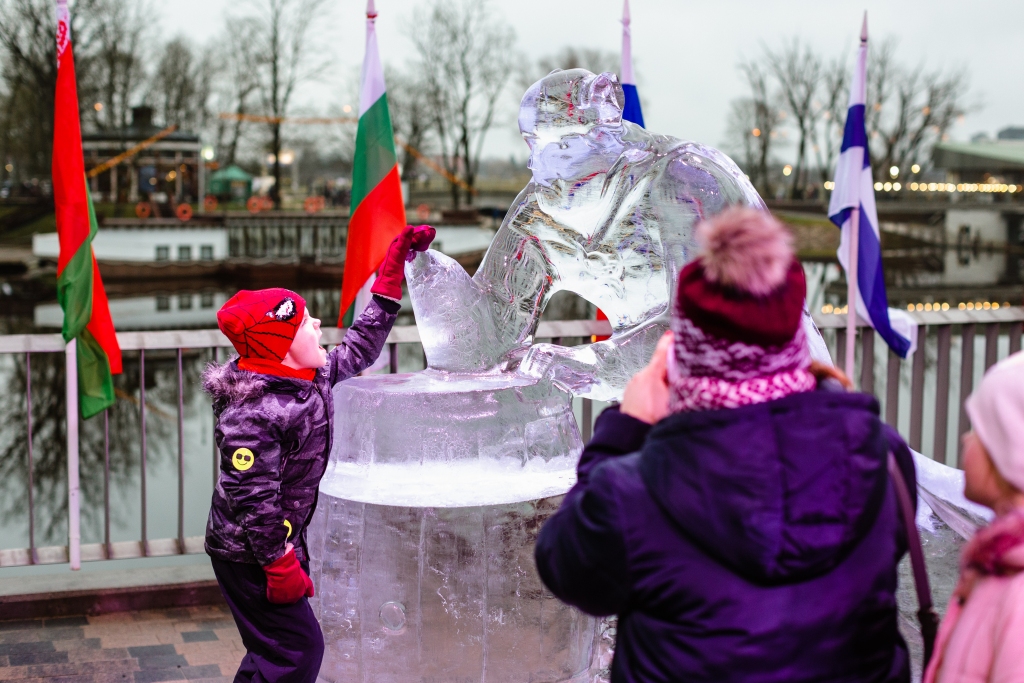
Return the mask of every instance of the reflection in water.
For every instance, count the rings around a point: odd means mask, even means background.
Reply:
[[[31,356],[32,430],[36,546],[62,545],[67,543],[67,465],[66,448],[64,356],[58,353],[38,353]],[[0,548],[28,547],[28,452],[26,398],[26,360],[24,354],[3,357],[0,376],[6,375],[8,391],[0,397],[0,419],[5,426],[0,435]],[[139,353],[127,352],[124,358],[124,373],[115,377],[116,404],[108,411],[110,480],[111,540],[120,540],[126,534],[114,532],[139,529],[139,474],[141,461],[139,419]],[[177,376],[175,351],[146,353],[147,456],[149,493],[152,500],[158,489],[177,488]],[[104,416],[100,415],[80,423],[80,471],[82,542],[103,541],[104,520]],[[202,368],[210,358],[209,351],[187,353],[183,360],[185,417],[194,423],[197,411],[206,407],[197,388]],[[174,517],[174,510],[162,510],[161,517]],[[159,475],[163,470],[173,473],[169,481]],[[137,532],[128,538],[139,538]]]

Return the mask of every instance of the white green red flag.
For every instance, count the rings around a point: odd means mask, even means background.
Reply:
[[[57,52],[58,72],[55,97],[54,135],[52,173],[56,223],[60,246],[57,271],[57,296],[64,313],[62,334],[66,342],[76,339],[79,401],[82,417],[89,418],[114,404],[113,375],[122,372],[121,354],[110,315],[108,302],[91,245],[97,225],[85,174],[76,82],[67,0],[57,0]]]
[[[359,117],[354,154],[350,217],[340,307],[339,326],[343,326],[344,321],[358,294],[381,264],[391,241],[405,228],[406,220],[392,126],[388,107],[384,77],[379,55],[375,30],[376,13],[373,0],[368,0],[366,46],[362,72]]]

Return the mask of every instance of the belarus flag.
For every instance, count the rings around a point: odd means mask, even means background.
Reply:
[[[375,31],[375,12],[373,0],[368,0],[366,46],[362,72],[359,117],[354,155],[350,218],[338,326],[342,326],[361,289],[368,300],[370,280],[381,263],[391,242],[406,226],[406,218],[397,163],[393,132],[387,101],[384,78],[379,56]]]
[[[57,52],[58,72],[55,96],[54,134],[52,173],[56,223],[60,246],[57,273],[57,296],[64,313],[62,334],[66,343],[76,338],[79,400],[82,416],[88,418],[112,406],[114,402],[112,375],[122,372],[121,354],[110,315],[108,302],[91,245],[97,225],[85,175],[75,72],[67,0],[57,0]]]

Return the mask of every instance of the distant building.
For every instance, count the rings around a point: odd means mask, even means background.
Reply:
[[[162,262],[221,261],[229,257],[228,231],[224,226],[184,225],[175,220],[160,221],[151,219],[148,224],[134,227],[100,228],[93,240],[92,246],[96,259],[100,262],[145,263]],[[59,254],[59,242],[57,233],[38,233],[33,236],[33,255],[39,258],[55,260]]]
[[[133,203],[144,200],[201,205],[204,197],[204,168],[199,137],[193,133],[176,130],[130,158],[90,179],[89,187],[95,199],[112,202]],[[150,107],[140,106],[132,109],[132,123],[123,129],[82,133],[86,172],[159,133],[162,129],[152,124],[152,111]]]
[[[947,182],[960,183],[1010,184],[1017,185],[1024,184],[1024,128],[1012,127],[1000,131],[996,140],[976,137],[973,142],[944,142],[936,144],[933,149],[932,160],[935,167],[944,170],[947,174]],[[1021,196],[1014,193],[1010,193],[1007,198]]]

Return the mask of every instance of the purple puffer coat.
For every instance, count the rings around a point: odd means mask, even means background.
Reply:
[[[897,564],[906,546],[887,472],[887,452],[892,450],[912,491],[915,485],[912,458],[901,438],[878,419],[878,402],[869,395],[818,390],[757,405],[728,410],[673,414],[652,427],[612,409],[604,412],[578,466],[578,482],[540,532],[535,553],[540,576],[556,596],[594,615],[619,614],[612,682],[909,682],[909,655],[897,629]]]
[[[220,474],[213,496],[206,534],[206,551],[213,558],[234,562],[269,564],[284,555],[287,540],[293,543],[298,561],[307,561],[306,528],[316,507],[319,483],[325,471],[332,443],[333,403],[330,387],[361,372],[377,358],[396,319],[398,304],[375,296],[336,348],[328,354],[328,362],[312,381],[260,374],[238,369],[236,359],[220,366],[211,365],[204,375],[204,388],[212,397],[216,424],[215,439],[221,455]]]

